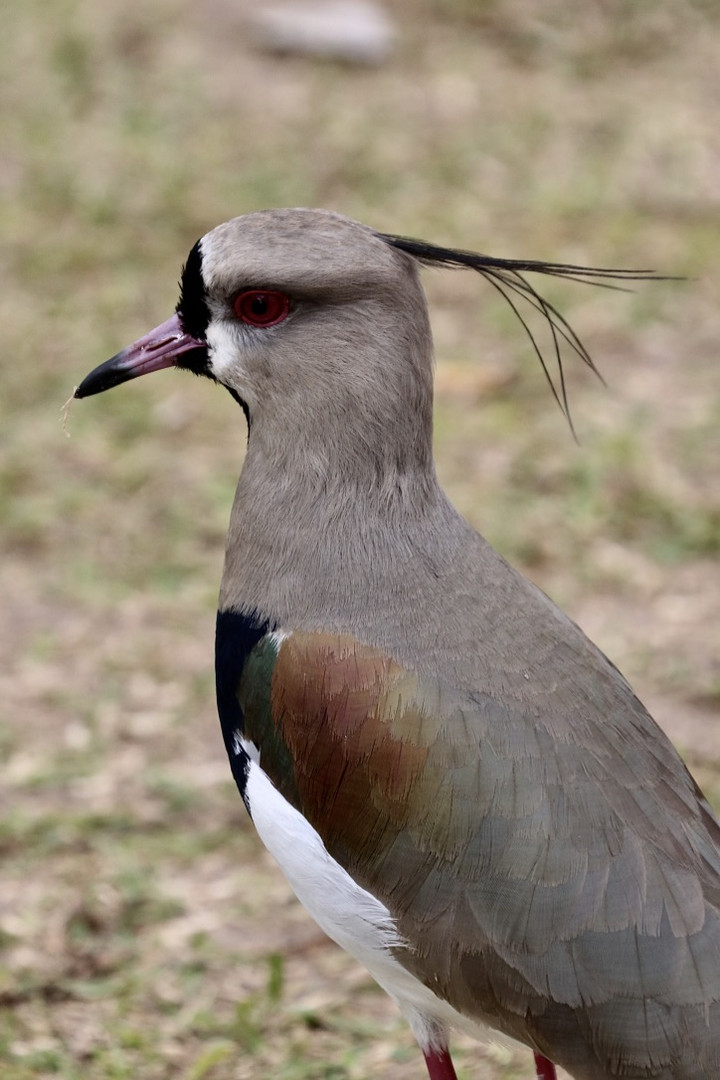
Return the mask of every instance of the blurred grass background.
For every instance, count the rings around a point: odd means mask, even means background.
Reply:
[[[220,1080],[423,1076],[423,1064],[404,1025],[368,979],[313,928],[257,843],[229,778],[214,710],[211,664],[214,614],[226,523],[245,438],[242,416],[227,394],[202,381],[167,372],[72,408],[63,434],[60,406],[87,371],[172,312],[181,262],[197,237],[227,217],[269,205],[325,205],[387,230],[503,255],[656,269],[693,279],[615,294],[568,284],[547,289],[584,339],[609,384],[607,390],[576,364],[568,379],[580,446],[573,443],[518,323],[496,295],[473,274],[427,273],[438,356],[436,440],[440,472],[455,502],[500,549],[562,603],[623,669],[683,751],[716,805],[720,794],[720,396],[718,274],[720,267],[720,8],[710,0],[539,1],[530,7],[519,0],[392,0],[387,6],[399,30],[395,54],[379,69],[261,54],[248,41],[243,2],[27,0],[0,9],[3,42],[0,184],[2,373],[0,463],[1,564],[0,647],[0,1070],[5,1080],[43,1077]],[[530,1056],[460,1041],[457,1055],[463,1080],[531,1077]]]

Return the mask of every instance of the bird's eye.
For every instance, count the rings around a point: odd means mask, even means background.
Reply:
[[[282,321],[287,317],[290,307],[290,298],[282,292],[266,290],[248,290],[238,294],[233,303],[234,313],[240,321],[253,326],[263,328],[272,326]]]

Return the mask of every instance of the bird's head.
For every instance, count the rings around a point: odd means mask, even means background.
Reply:
[[[420,264],[475,269],[498,289],[518,316],[546,373],[557,402],[569,418],[562,366],[562,350],[567,347],[593,368],[589,354],[563,316],[530,285],[525,274],[536,273],[604,284],[652,276],[649,272],[591,268],[555,263],[502,259],[384,234],[330,211],[307,209],[281,209],[251,213],[220,225],[194,244],[183,269],[180,296],[175,315],[89,374],[76,390],[75,397],[87,397],[151,371],[174,365],[222,383],[243,407],[254,438],[273,444],[279,439],[335,453],[345,445],[363,456],[391,452],[399,464],[429,462],[432,415],[432,346],[425,299],[418,275]],[[529,304],[549,325],[558,377],[556,385],[529,325],[518,309],[520,301]]]
[[[195,243],[184,266],[176,314],[89,374],[75,391],[78,398],[92,395],[151,371],[173,366],[207,376],[225,386],[244,409],[253,440],[301,440],[319,450],[323,443],[339,448],[350,431],[365,444],[355,448],[366,458],[377,452],[378,435],[394,433],[396,445],[428,455],[432,407],[432,347],[425,300],[418,278],[418,262],[371,229],[334,213],[320,210],[295,209],[255,212],[222,224]]]

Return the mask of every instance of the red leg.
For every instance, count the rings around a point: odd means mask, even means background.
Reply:
[[[446,1047],[441,1051],[437,1051],[433,1049],[427,1051],[423,1051],[429,1075],[430,1080],[457,1080],[457,1078],[449,1051]]]
[[[557,1080],[557,1076],[554,1064],[548,1059],[542,1055],[536,1052],[534,1055],[537,1074],[537,1080]]]

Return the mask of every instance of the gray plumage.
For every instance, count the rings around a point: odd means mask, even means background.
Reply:
[[[186,271],[179,315],[187,336],[206,352],[194,368],[222,383],[243,403],[249,418],[249,443],[230,522],[219,610],[297,636],[302,663],[279,647],[276,670],[248,693],[244,654],[231,681],[266,775],[320,835],[331,858],[388,910],[404,943],[392,951],[399,965],[467,1020],[485,1022],[561,1064],[579,1080],[716,1080],[720,1075],[720,827],[680,758],[614,666],[545,595],[505,562],[455,511],[438,485],[432,457],[432,344],[417,258],[362,225],[320,210],[261,212],[227,222],[200,241],[192,276]],[[238,319],[233,300],[245,290],[270,290],[291,297],[289,313],[265,328]],[[357,680],[369,648],[402,674]],[[427,1015],[425,1048],[445,1046],[444,1013]],[[372,702],[358,731],[345,727],[354,697]],[[344,673],[348,640],[357,643],[356,665]],[[329,688],[337,676],[346,698],[339,707]],[[334,761],[342,766],[336,788],[329,785]],[[413,1025],[423,1045],[422,1021]]]

